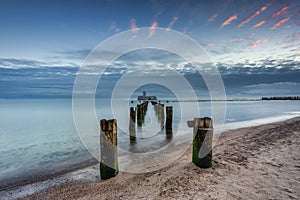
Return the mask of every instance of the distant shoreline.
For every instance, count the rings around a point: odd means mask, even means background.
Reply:
[[[146,101],[165,102],[213,102],[234,102],[253,101],[298,101],[300,100],[300,96],[294,96],[290,97],[271,97],[251,98],[246,98],[226,99],[196,99],[198,100],[192,99],[188,99],[180,100],[164,98],[153,100],[147,100],[139,99],[141,100],[135,99],[119,99],[121,100],[138,102],[141,101]],[[60,98],[50,97],[52,98],[0,98],[0,100],[48,100],[72,100],[72,97],[68,97]],[[111,100],[111,98],[103,98],[95,97],[95,100]],[[83,100],[87,98],[82,98]]]
[[[159,100],[154,100],[157,102],[239,102],[256,101],[300,101],[297,99],[298,100],[285,99],[281,100],[277,99],[275,100],[271,99],[267,100],[263,99],[236,99],[220,100],[212,100],[208,99],[200,100],[194,100],[190,99],[184,100],[170,100],[163,99]],[[143,101],[141,100],[129,100],[132,101]],[[146,101],[150,101],[152,100],[148,100]]]

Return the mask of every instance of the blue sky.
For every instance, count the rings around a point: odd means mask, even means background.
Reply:
[[[131,29],[150,26],[170,29],[185,33],[203,46],[212,60],[220,69],[226,88],[229,97],[261,97],[264,93],[268,96],[285,95],[300,95],[300,31],[300,1],[294,0],[268,0],[252,1],[248,0],[196,1],[160,1],[156,0],[148,1],[127,1],[116,0],[98,1],[94,0],[78,1],[30,1],[12,0],[10,1],[1,1],[0,6],[0,98],[49,98],[70,97],[75,76],[78,68],[90,51],[101,42],[114,34]],[[107,79],[106,84],[112,86]],[[197,82],[193,83],[197,89]]]

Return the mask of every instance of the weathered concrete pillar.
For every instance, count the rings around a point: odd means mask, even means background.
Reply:
[[[130,137],[130,141],[136,141],[136,132],[135,128],[136,116],[136,111],[134,107],[131,107],[130,110],[130,116],[129,127]]]
[[[193,148],[192,159],[193,163],[199,167],[204,168],[208,168],[212,166],[212,150],[213,130],[213,124],[211,118],[206,117],[204,118],[194,118],[194,122],[193,141]]]
[[[116,119],[108,120],[102,119],[100,122],[100,147],[101,151],[100,164],[100,171],[101,179],[107,179],[116,176],[118,173],[118,159],[117,138],[117,121]]]

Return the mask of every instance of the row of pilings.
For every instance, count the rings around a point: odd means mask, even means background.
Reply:
[[[131,107],[130,110],[129,127],[130,142],[133,143],[136,141],[136,130],[135,128],[136,122],[139,127],[141,127],[144,122],[146,113],[148,108],[148,102],[144,102],[140,104],[137,104],[136,109],[135,107]]]
[[[159,122],[160,122],[161,129],[165,128],[164,127],[164,115],[165,117],[164,108],[164,104],[162,104],[158,102],[152,101],[151,104],[153,105],[155,113],[157,117]]]
[[[118,164],[117,131],[117,120],[108,120],[102,119],[100,122],[100,147],[101,151],[100,160],[100,171],[101,179],[107,179],[116,176],[118,173]],[[187,122],[189,127],[193,127],[193,141],[192,162],[197,166],[203,168],[207,168],[212,166],[212,150],[213,128],[213,123],[211,118],[206,117],[202,118],[196,118],[192,121]],[[135,125],[137,120],[138,127],[140,120],[141,126],[144,121],[148,106],[148,102],[143,102],[145,103],[138,104],[136,108],[132,107],[130,109],[130,120],[129,125],[130,137],[130,141],[136,141],[136,134]],[[156,102],[151,102],[154,107],[157,116],[161,123],[162,128],[165,128],[167,135],[172,134],[173,112],[173,106],[166,106],[166,119],[164,124],[164,104]]]
[[[146,101],[142,103],[137,105],[136,109],[137,111],[137,124],[138,126],[142,126],[142,125],[144,122],[145,117],[148,107],[148,101]]]

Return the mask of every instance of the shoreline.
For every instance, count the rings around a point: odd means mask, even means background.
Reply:
[[[133,177],[147,176],[150,174],[154,174],[159,173],[156,171],[142,174],[120,173],[117,177],[107,181],[98,182],[100,177],[97,178],[98,168],[97,164],[92,164],[87,167],[83,167],[72,170],[67,173],[58,175],[47,180],[35,182],[35,183],[14,188],[3,191],[0,191],[0,193],[4,199],[15,198],[21,198],[30,195],[36,196],[41,198],[45,193],[48,194],[47,192],[54,188],[67,188],[71,185],[76,185],[93,186],[98,184],[105,185],[111,182],[111,181],[120,179],[124,181]],[[226,145],[223,140],[227,138],[238,137],[245,137],[245,132],[251,132],[252,129],[257,130],[261,129],[268,134],[268,128],[272,127],[283,126],[288,123],[292,123],[296,121],[300,122],[300,117],[294,118],[283,121],[256,126],[246,127],[227,131],[222,133],[218,142],[214,148],[214,158],[218,159],[218,155],[221,147],[221,149],[226,150]],[[180,162],[182,159],[182,157],[187,157],[184,159],[190,159],[189,153],[190,149],[186,153],[175,162]],[[221,163],[219,160],[214,160],[214,165],[213,169]],[[236,161],[243,162],[245,156],[240,157],[238,156]],[[173,165],[159,170],[158,171],[163,171],[161,170],[168,169],[173,167]],[[189,162],[189,167],[196,168]],[[192,170],[198,170],[197,168]],[[257,133],[255,133],[257,137]],[[203,171],[202,169],[199,171]]]
[[[62,170],[57,170],[57,169],[52,172],[38,172],[37,174],[33,175],[25,175],[18,177],[17,176],[17,180],[5,179],[0,181],[0,195],[7,192],[8,191],[14,191],[19,190],[24,187],[37,184],[38,183],[49,182],[53,181],[58,183],[61,182],[65,182],[69,181],[69,174],[75,173],[85,169],[87,169],[97,165],[98,161],[95,159],[91,159],[84,162],[83,161],[79,163],[70,165],[64,169]],[[31,171],[34,173],[34,170]]]

